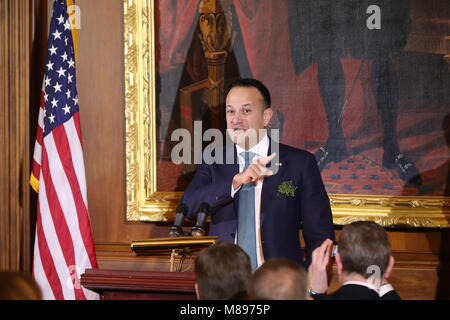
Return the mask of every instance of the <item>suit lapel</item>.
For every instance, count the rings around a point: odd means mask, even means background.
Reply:
[[[273,198],[270,196],[275,192],[277,192],[277,186],[279,185],[282,174],[283,167],[278,165],[278,172],[272,176],[266,177],[264,180],[261,193],[260,221],[261,227],[264,219],[264,214],[269,204],[265,200]],[[277,163],[275,162],[281,163],[283,162],[284,152],[283,147],[279,143],[279,155],[271,161]],[[268,154],[269,156],[272,152],[272,139],[270,139]],[[268,163],[266,167],[270,167],[272,163]]]
[[[231,179],[237,174],[239,173],[239,159],[238,159],[236,146],[233,143],[233,149],[232,151],[228,149],[227,151],[229,152],[233,152],[234,156],[233,160],[233,164],[227,165],[227,173]],[[239,197],[240,192],[237,192],[234,197],[234,202],[233,200],[235,211],[236,213],[238,209]],[[231,188],[230,191],[231,193]]]

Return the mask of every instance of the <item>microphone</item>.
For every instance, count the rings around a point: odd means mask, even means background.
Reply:
[[[199,209],[195,226],[193,227],[191,231],[191,235],[194,237],[199,237],[204,236],[205,232],[204,227],[206,220],[206,219],[210,213],[210,205],[207,203],[201,203]]]
[[[169,233],[170,237],[177,237],[181,235],[182,235],[183,231],[182,230],[182,226],[186,215],[188,211],[188,208],[186,204],[182,203],[180,203],[176,210],[176,214],[173,226],[170,228]]]

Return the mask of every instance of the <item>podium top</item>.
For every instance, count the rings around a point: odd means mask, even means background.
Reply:
[[[173,250],[196,251],[204,249],[212,245],[218,241],[218,237],[214,236],[204,236],[200,237],[170,237],[156,238],[132,241],[131,246],[132,251],[139,255],[167,255],[171,254]]]

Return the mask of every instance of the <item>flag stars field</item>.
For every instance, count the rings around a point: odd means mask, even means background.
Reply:
[[[55,93],[57,92],[61,92],[61,89],[62,85],[60,85],[57,81],[54,87],[53,85],[53,87],[55,91]]]
[[[66,104],[64,108],[63,107],[64,113],[65,114],[70,113],[70,107]]]
[[[51,34],[53,35],[55,40],[57,39],[61,39],[61,35],[62,33],[57,30],[53,33]]]
[[[48,117],[50,121],[50,123],[54,123],[55,121],[54,122],[55,115],[52,114]]]
[[[58,71],[57,70],[58,76],[58,77],[65,76],[65,72],[68,70],[62,68],[62,65]]]
[[[50,55],[56,55],[57,48],[52,45],[52,47],[48,50],[50,51]]]
[[[57,101],[54,97],[52,101],[51,100],[52,108],[56,108],[58,103],[58,99]]]
[[[64,18],[62,14],[56,19],[59,23],[57,24],[63,24],[64,22]]]

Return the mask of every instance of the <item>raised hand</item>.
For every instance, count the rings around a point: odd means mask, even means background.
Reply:
[[[312,261],[308,269],[308,274],[309,288],[313,291],[319,293],[326,293],[328,286],[328,282],[327,267],[330,261],[331,254],[333,245],[333,240],[327,239],[318,247],[312,252]]]

